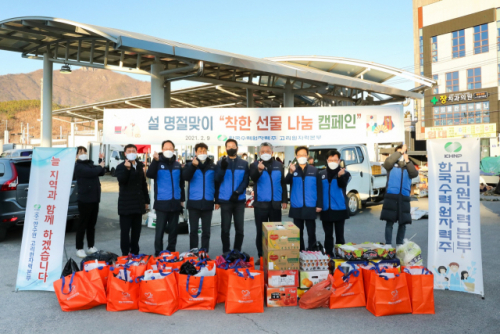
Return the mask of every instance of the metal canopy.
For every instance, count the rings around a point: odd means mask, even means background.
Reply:
[[[176,42],[121,30],[80,23],[68,20],[50,17],[28,16],[0,21],[0,49],[22,53],[23,58],[42,59],[44,54],[48,54],[51,62],[81,66],[94,67],[126,72],[150,75],[152,64],[159,62],[164,69],[161,73],[166,81],[170,81],[183,79],[219,85],[225,89],[232,87],[240,89],[239,96],[242,89],[264,92],[259,94],[283,94],[286,82],[292,86],[294,94],[307,99],[315,105],[339,105],[339,102],[351,102],[355,105],[370,104],[382,104],[402,101],[407,98],[423,99],[422,92],[433,85],[433,80],[412,74],[412,80],[423,84],[420,89],[408,91],[381,84],[389,77],[389,70],[397,70],[386,66],[358,61],[349,64],[345,58],[323,57],[305,65],[301,59],[291,57],[260,59]],[[382,101],[369,98],[370,93],[378,98],[380,93],[388,97]],[[357,76],[369,67],[370,71],[363,73],[363,79]],[[333,59],[335,63],[328,67],[324,64]],[[408,75],[398,69],[397,75]],[[351,71],[357,71],[358,75],[350,75]]]

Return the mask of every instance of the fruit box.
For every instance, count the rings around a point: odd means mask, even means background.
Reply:
[[[263,260],[264,264],[263,268],[265,268],[268,270],[299,270],[299,250],[268,250],[265,246],[263,249]]]
[[[267,307],[280,307],[297,306],[297,287],[281,287],[275,288],[266,286],[266,303]]]
[[[307,289],[327,279],[328,279],[329,272],[328,270],[325,270],[321,271],[300,271],[300,282],[299,287],[302,289]]]
[[[270,287],[297,287],[299,284],[299,270],[268,270],[266,267],[264,270],[265,279],[265,283]]]
[[[300,230],[291,222],[263,222],[262,237],[263,246],[270,250],[285,250],[300,249]]]
[[[343,245],[339,244],[335,245],[335,251],[338,256],[346,260],[359,260],[388,259],[392,259],[396,257],[396,250],[390,245],[381,245],[383,244],[365,242],[361,244],[348,243]]]
[[[400,260],[396,258],[394,259],[377,259],[368,261],[364,260],[353,261],[349,261],[342,259],[331,259],[330,274],[334,275],[333,274],[334,270],[335,270],[340,266],[347,267],[350,271],[353,267],[357,269],[359,265],[368,265],[370,262],[385,266],[391,266],[399,269],[400,265]]]

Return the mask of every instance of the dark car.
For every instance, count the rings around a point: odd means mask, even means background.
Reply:
[[[0,241],[4,240],[9,229],[15,226],[22,226],[24,223],[26,206],[29,188],[29,179],[31,167],[31,157],[21,157],[19,158],[0,158]],[[68,221],[66,229],[70,229],[74,220],[78,218],[77,187],[76,181],[73,179],[71,187],[68,211],[67,216]]]

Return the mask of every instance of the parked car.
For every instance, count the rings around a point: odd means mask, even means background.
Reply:
[[[33,149],[14,149],[10,150],[7,150],[3,152],[0,156],[2,158],[21,157],[29,157],[32,155],[33,151]]]
[[[31,157],[21,157],[19,158],[0,158],[0,241],[5,239],[9,229],[15,226],[22,226],[24,223],[26,206],[29,188],[29,179],[31,167]],[[77,187],[76,180],[72,180],[67,217],[67,230],[71,229],[73,222],[79,215],[78,210],[77,195],[78,191]]]

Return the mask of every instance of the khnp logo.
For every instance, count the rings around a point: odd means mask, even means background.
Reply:
[[[456,153],[461,151],[462,147],[462,145],[458,142],[447,142],[444,147],[446,151],[451,153],[452,152]]]
[[[217,137],[219,141],[225,141],[227,140],[227,136],[223,135],[218,135],[218,137]]]
[[[40,210],[41,206],[40,204],[35,204],[34,207],[35,210]]]

